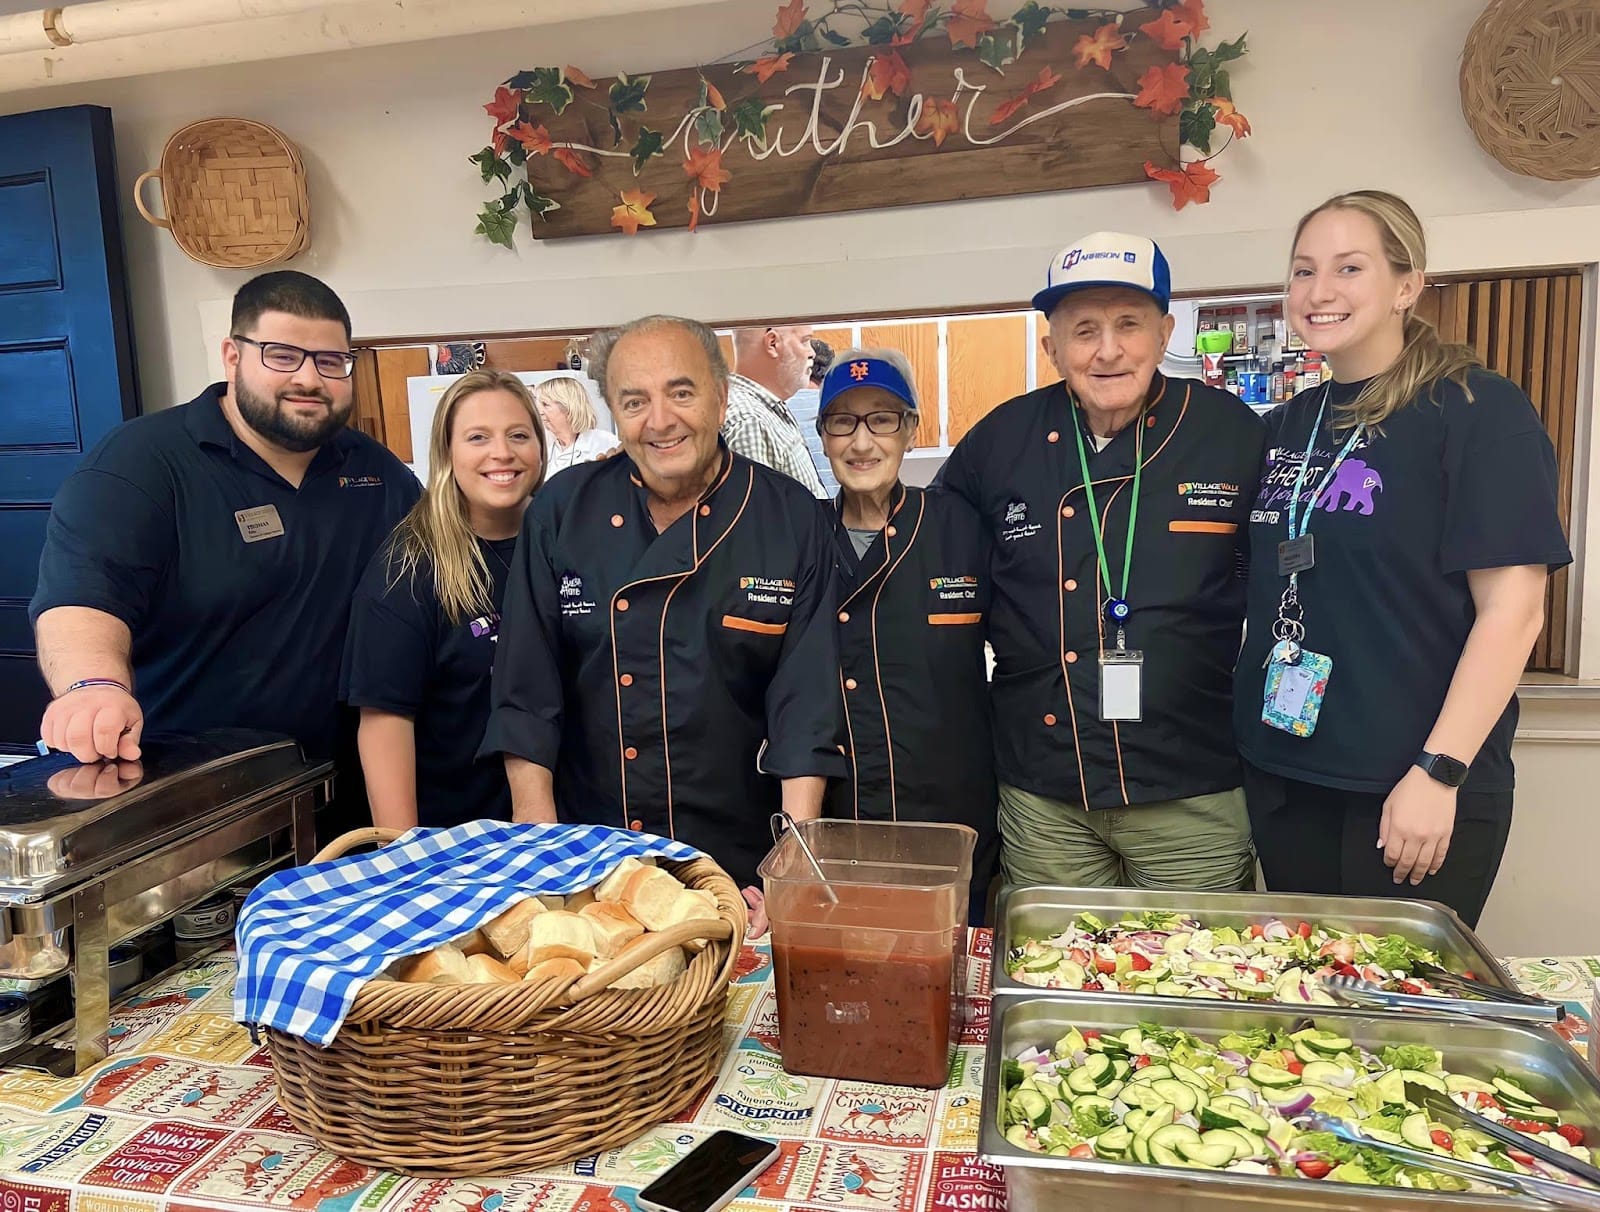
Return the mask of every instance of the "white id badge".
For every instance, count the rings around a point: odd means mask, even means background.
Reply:
[[[1105,721],[1138,721],[1142,719],[1142,687],[1143,651],[1117,649],[1101,652],[1100,657],[1100,720]]]

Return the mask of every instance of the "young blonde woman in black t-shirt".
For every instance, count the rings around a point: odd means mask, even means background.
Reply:
[[[1547,575],[1571,560],[1557,512],[1557,471],[1552,443],[1524,392],[1483,367],[1472,348],[1444,343],[1432,326],[1413,313],[1424,285],[1425,245],[1420,222],[1403,199],[1363,190],[1332,198],[1305,216],[1295,232],[1287,293],[1288,322],[1331,367],[1331,381],[1270,413],[1266,460],[1252,510],[1247,637],[1236,671],[1235,718],[1255,842],[1272,890],[1362,895],[1416,895],[1445,902],[1475,924],[1488,897],[1510,831],[1513,780],[1510,750],[1517,717],[1516,686],[1541,627]]]
[[[475,819],[510,819],[510,793],[501,761],[476,759],[490,709],[489,684],[509,568],[528,500],[544,479],[547,447],[532,395],[519,378],[506,372],[480,369],[458,378],[442,395],[429,438],[429,482],[421,498],[373,558],[355,594],[344,658],[342,698],[360,711],[358,742],[374,823],[389,828],[444,827]]]

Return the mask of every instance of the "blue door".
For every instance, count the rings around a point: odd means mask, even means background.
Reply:
[[[39,673],[26,608],[34,589],[50,502],[60,484],[102,435],[139,411],[124,267],[110,109],[82,106],[0,117],[0,751],[31,751],[47,695]]]

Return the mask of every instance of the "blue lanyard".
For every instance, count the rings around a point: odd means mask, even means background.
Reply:
[[[1308,531],[1311,519],[1319,500],[1334,479],[1338,470],[1365,432],[1364,424],[1356,426],[1323,475],[1308,501],[1301,507],[1301,497],[1309,465],[1325,414],[1329,396],[1329,388],[1325,386],[1292,495],[1287,507],[1288,533],[1290,541],[1298,539]],[[1290,578],[1296,580],[1297,574]]]

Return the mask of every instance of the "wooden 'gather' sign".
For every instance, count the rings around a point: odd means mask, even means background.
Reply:
[[[1219,121],[1246,135],[1249,127],[1233,109],[1224,62],[1243,55],[1243,37],[1212,52],[1197,48],[1200,0],[1133,10],[1055,10],[1028,1],[1008,22],[989,19],[986,0],[957,0],[950,11],[920,0],[901,0],[898,6],[838,5],[819,19],[806,17],[804,0],[791,0],[779,10],[772,53],[752,61],[593,80],[573,67],[532,69],[508,79],[486,109],[496,121],[492,144],[473,157],[487,181],[500,178],[510,191],[480,215],[480,233],[510,246],[517,210],[527,208],[539,239],[671,227],[1100,186],[1155,178],[1172,184],[1175,202],[1203,201],[1214,176],[1202,160],[1180,163],[1181,142],[1210,153],[1209,138]],[[857,47],[832,25],[844,7],[876,17]],[[514,168],[526,171],[526,182],[509,181]]]

